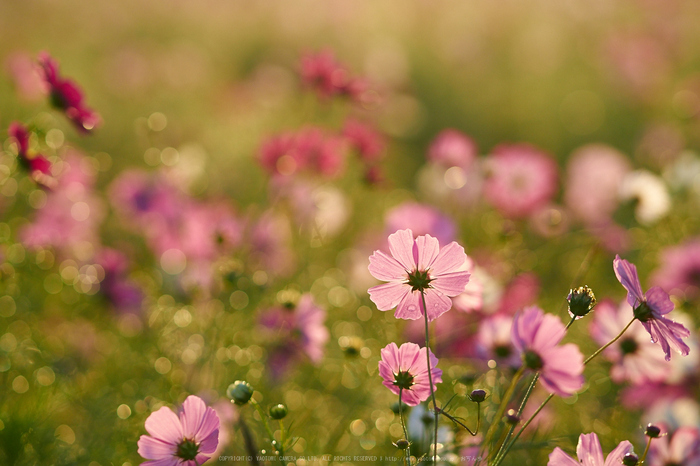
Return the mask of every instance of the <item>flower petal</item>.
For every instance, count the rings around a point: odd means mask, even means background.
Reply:
[[[427,307],[428,316],[428,320],[432,321],[436,319],[441,315],[450,310],[452,306],[452,301],[443,293],[435,289],[427,289],[425,292],[425,303]]]
[[[440,252],[432,263],[427,265],[431,270],[431,276],[436,277],[451,272],[464,270],[468,264],[468,258],[464,251],[464,248],[455,242],[451,242],[440,250]]]
[[[381,251],[375,251],[369,258],[370,263],[368,268],[373,277],[385,281],[403,281],[407,280],[407,271],[397,260]]]
[[[394,314],[396,318],[412,320],[420,319],[423,315],[423,306],[419,291],[410,291],[410,287],[398,305]]]
[[[186,399],[183,404],[182,410],[180,414],[180,419],[183,429],[184,437],[190,439],[197,440],[196,435],[199,431],[207,409],[206,405],[202,399],[194,395],[190,395]]]
[[[681,324],[670,320],[664,317],[659,317],[650,320],[646,323],[650,324],[652,341],[659,343],[664,351],[666,361],[671,361],[670,350],[672,349],[684,356],[688,355],[690,350],[688,346],[681,339],[689,336],[690,332]]]
[[[628,292],[627,299],[628,303],[634,308],[645,299],[638,276],[636,266],[616,255],[613,264],[615,275],[623,286]]]
[[[549,456],[549,460],[546,466],[581,466],[578,462],[565,453],[560,447],[556,447]]]
[[[427,270],[433,262],[434,262],[440,251],[439,242],[437,239],[429,235],[424,235],[416,238],[415,243],[415,249],[417,253],[417,264],[418,270]]]
[[[602,449],[599,439],[595,433],[591,433],[580,435],[577,447],[577,455],[580,463],[584,466],[603,466],[604,460]]]
[[[697,428],[685,426],[677,429],[671,438],[669,448],[670,460],[674,460],[679,463],[689,460],[692,458],[697,461],[697,456],[700,449],[700,434]]]
[[[413,233],[409,228],[405,230],[399,230],[388,237],[388,240],[391,254],[402,266],[405,270],[410,272],[416,270],[417,265],[415,256],[414,255],[414,246]]]
[[[406,297],[406,296],[411,294],[411,287],[404,283],[390,282],[370,288],[368,291],[371,301],[374,302],[378,309],[384,311],[390,310],[398,306]]]
[[[465,291],[465,287],[469,283],[470,277],[470,273],[465,271],[460,271],[456,272],[452,272],[443,274],[435,278],[431,281],[430,286],[440,291],[451,298],[459,295]]]
[[[153,412],[147,419],[145,423],[145,427],[147,431],[151,436],[164,442],[176,445],[184,439],[182,427],[180,420],[172,410],[164,406],[157,411]]]
[[[603,466],[618,466],[621,464],[624,457],[627,453],[633,452],[633,445],[627,440],[620,442],[618,446],[608,455]]]
[[[647,303],[652,310],[655,316],[664,315],[670,312],[674,309],[674,305],[669,296],[664,290],[657,286],[655,286],[648,290],[645,296]]]
[[[172,443],[168,443],[156,438],[146,435],[142,435],[138,441],[138,454],[144,458],[155,460],[163,460],[163,459],[178,460],[175,456],[177,449],[177,445]],[[171,464],[176,464],[176,460]]]

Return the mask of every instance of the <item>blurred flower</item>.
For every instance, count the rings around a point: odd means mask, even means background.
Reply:
[[[691,466],[696,466],[700,465],[700,430],[696,427],[681,427],[670,435],[664,435],[652,441],[648,457],[645,463],[651,466],[678,465]]]
[[[386,213],[385,218],[385,231],[389,234],[404,229],[411,229],[414,235],[430,235],[434,237],[443,245],[455,240],[456,232],[456,226],[450,217],[446,216],[433,207],[429,205],[412,202],[406,202],[393,208]]]
[[[545,313],[536,306],[531,306],[518,313],[514,318],[512,336],[514,345],[521,355],[526,367],[540,374],[540,379],[544,388],[549,392],[561,396],[568,396],[575,393],[583,386],[583,356],[576,345],[572,343],[558,346],[565,333],[565,327],[557,317]]]
[[[28,54],[23,52],[14,52],[9,55],[5,62],[6,68],[20,96],[29,101],[35,101],[44,97],[48,91],[47,86],[36,65],[34,58]]]
[[[612,362],[611,377],[614,382],[619,383],[627,380],[634,384],[640,384],[648,382],[658,382],[666,380],[672,367],[665,362],[661,353],[656,350],[656,346],[650,340],[641,323],[635,322],[620,339],[607,348],[604,352],[605,356]],[[596,308],[590,328],[591,335],[598,344],[603,345],[609,342],[619,334],[634,316],[631,308],[627,302],[622,302],[620,306],[616,307],[611,300],[603,300]]]
[[[268,210],[261,215],[252,225],[246,236],[246,244],[250,247],[251,265],[275,276],[286,276],[293,270],[295,258],[291,245],[291,230],[288,218]]]
[[[384,379],[383,384],[397,395],[401,390],[402,401],[410,406],[415,406],[429,398],[431,393],[431,389],[429,381],[426,353],[427,349],[413,343],[404,343],[400,348],[393,342],[381,350],[381,359],[379,363],[379,374]],[[438,360],[430,350],[430,365],[433,385],[441,382],[442,370],[437,368]]]
[[[637,170],[625,176],[619,189],[620,200],[636,202],[634,211],[636,219],[642,224],[649,225],[654,223],[665,216],[671,208],[671,199],[667,189],[661,178],[645,170]]]
[[[680,293],[684,298],[689,299],[696,298],[700,293],[700,238],[696,237],[687,241],[680,245],[664,248],[661,253],[661,266],[653,275],[651,281],[665,290],[673,294]]]
[[[596,433],[580,434],[576,452],[579,461],[573,459],[566,454],[557,446],[549,456],[548,466],[580,466],[580,464],[587,466],[616,466],[622,464],[622,460],[625,455],[633,451],[633,445],[628,441],[622,441],[618,445],[604,460],[602,448]]]
[[[468,313],[474,311],[481,310],[484,302],[484,282],[489,280],[484,271],[476,267],[472,259],[468,256],[467,262],[464,268],[470,273],[470,278],[463,292],[452,298],[453,307],[460,311]]]
[[[513,345],[512,338],[512,329],[513,319],[509,316],[498,314],[487,317],[480,322],[476,342],[476,354],[483,359],[494,360],[509,367],[517,368],[520,364],[520,358],[518,353]]]
[[[519,218],[528,216],[541,207],[551,201],[557,190],[558,175],[556,162],[548,155],[533,146],[525,144],[516,145],[501,145],[496,147],[486,161],[486,167],[488,174],[484,186],[484,195],[487,201],[505,216],[513,218]]]
[[[360,158],[364,163],[369,164],[375,163],[382,158],[385,152],[386,143],[383,135],[370,125],[361,121],[352,119],[348,119],[345,123],[341,134],[349,141],[351,147],[356,150]]]
[[[477,158],[477,146],[473,139],[454,129],[445,129],[439,133],[431,143],[429,147],[427,156],[429,161],[447,167],[458,167],[466,171]]]
[[[612,216],[619,202],[618,193],[620,184],[624,178],[631,170],[630,162],[624,155],[613,148],[602,144],[589,144],[575,150],[568,162],[564,196],[567,206],[572,213],[589,225],[595,225],[608,221]]]
[[[529,272],[525,272],[514,277],[503,292],[496,312],[511,315],[525,307],[534,304],[537,300],[541,287],[540,280],[536,274]]]
[[[104,277],[100,284],[100,291],[114,306],[119,311],[137,313],[141,310],[141,306],[143,299],[143,293],[139,287],[132,281],[128,279],[126,275],[128,264],[128,259],[122,252],[109,248],[104,248],[96,254],[95,261],[104,269]]]
[[[635,265],[621,259],[618,254],[615,259],[613,265],[616,276],[627,292],[627,302],[632,306],[635,318],[639,320],[651,336],[653,342],[661,344],[668,362],[671,358],[670,353],[671,347],[683,355],[688,355],[690,348],[680,339],[689,337],[690,332],[681,324],[662,317],[673,310],[674,306],[667,293],[657,286],[650,288],[645,295],[642,291]]]
[[[313,363],[317,364],[321,362],[324,352],[324,348],[330,337],[329,331],[324,324],[326,317],[326,311],[320,307],[316,305],[311,294],[305,293],[300,298],[296,305],[290,304],[273,308],[266,311],[261,315],[260,321],[263,326],[274,331],[277,342],[282,345],[284,351],[288,354],[293,354],[295,348],[304,353]]]
[[[30,136],[27,128],[18,122],[14,122],[9,125],[8,132],[9,136],[15,139],[18,145],[18,157],[21,165],[29,172],[32,179],[48,187],[55,186],[55,181],[51,174],[51,163],[42,154],[31,154],[29,146],[29,140]]]
[[[304,85],[313,89],[322,98],[327,99],[336,96],[347,96],[356,100],[361,100],[363,93],[367,90],[367,85],[366,81],[360,78],[352,77],[345,66],[336,61],[334,54],[331,50],[324,50],[317,53],[307,53],[301,59],[301,77]]]
[[[39,56],[39,63],[43,72],[43,77],[49,86],[51,101],[55,107],[65,112],[66,115],[81,132],[85,133],[90,131],[97,127],[101,122],[100,115],[84,105],[82,90],[72,80],[61,78],[58,74],[58,64],[48,53],[42,52]]]
[[[141,464],[147,466],[193,466],[200,465],[209,459],[216,449],[219,439],[220,420],[213,408],[207,407],[203,400],[191,394],[184,402],[178,417],[172,410],[164,406],[149,416],[145,423],[145,428],[150,435],[142,435],[138,442],[138,454],[150,461]]]
[[[377,279],[390,282],[369,289],[370,299],[376,304],[378,309],[384,311],[396,308],[395,317],[414,320],[426,315],[432,321],[451,308],[452,303],[449,298],[462,293],[469,279],[470,274],[464,270],[467,258],[463,248],[454,241],[440,250],[439,241],[430,235],[419,236],[414,240],[412,230],[400,230],[389,236],[390,256],[380,251],[375,251],[370,258],[369,272]],[[420,294],[424,294],[426,310]]]

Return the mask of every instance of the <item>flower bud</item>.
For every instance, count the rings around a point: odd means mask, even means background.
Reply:
[[[626,454],[625,455],[622,460],[622,464],[625,466],[635,466],[637,465],[639,461],[639,457],[635,453],[631,452]]]
[[[474,402],[479,403],[484,401],[486,397],[486,392],[482,389],[475,389],[468,395],[470,400]]]
[[[401,450],[404,450],[408,448],[410,444],[407,440],[403,439],[398,439],[394,444],[395,447]]]
[[[287,407],[283,404],[277,404],[277,405],[270,407],[269,412],[271,418],[275,420],[280,420],[287,416],[288,411]]]
[[[597,302],[593,291],[587,286],[582,286],[575,289],[571,289],[569,295],[566,297],[569,304],[569,314],[573,317],[580,318],[592,311]]]
[[[657,438],[659,437],[661,432],[660,428],[650,423],[646,428],[645,431],[645,435],[651,438]]]
[[[509,409],[506,414],[504,420],[505,418],[506,423],[510,424],[511,425],[516,425],[520,422],[520,418],[517,414],[517,412],[513,409]]]
[[[238,405],[245,405],[249,401],[253,394],[253,390],[252,386],[248,383],[244,381],[239,380],[230,385],[227,390],[227,396],[231,399]]]
[[[406,413],[409,408],[410,408],[407,404],[403,402],[401,402],[400,406],[399,404],[398,400],[391,405],[391,409],[394,414],[400,414],[400,412]]]

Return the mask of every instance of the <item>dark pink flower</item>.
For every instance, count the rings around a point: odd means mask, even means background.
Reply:
[[[437,135],[428,148],[428,160],[449,168],[454,166],[459,167],[465,170],[470,167],[477,157],[477,146],[473,139],[454,129],[445,129]]]
[[[220,420],[213,408],[207,407],[203,400],[196,396],[192,395],[185,400],[178,416],[169,408],[163,407],[149,416],[145,423],[145,428],[150,435],[142,435],[138,442],[138,454],[151,461],[143,462],[141,466],[192,466],[201,465],[208,460],[216,449],[219,439]]]
[[[342,132],[343,136],[349,141],[351,147],[356,150],[361,160],[366,163],[375,163],[384,156],[386,143],[383,135],[377,131],[374,127],[366,123],[352,119],[348,119],[345,123]]]
[[[429,398],[431,393],[426,353],[427,350],[414,343],[404,343],[400,348],[393,342],[381,350],[381,359],[379,363],[379,373],[383,380],[384,385],[397,395],[401,392],[402,401],[410,406],[415,406]],[[441,382],[442,370],[437,368],[438,360],[431,351],[430,358],[431,375],[433,384],[433,391],[435,391],[434,385]]]
[[[514,347],[521,353],[525,366],[540,373],[540,380],[545,389],[551,393],[561,396],[568,396],[577,392],[583,386],[583,356],[576,345],[572,343],[558,346],[565,333],[565,327],[558,318],[550,314],[545,314],[539,307],[531,306],[515,315],[512,332]]]
[[[419,236],[414,240],[412,230],[399,230],[388,237],[391,256],[381,251],[375,251],[370,258],[369,272],[377,279],[389,282],[369,289],[370,298],[377,306],[379,310],[386,311],[396,308],[395,317],[413,320],[421,318],[426,312],[420,295],[424,293],[428,319],[432,321],[451,308],[452,304],[450,298],[463,292],[470,276],[469,272],[464,270],[467,258],[463,248],[454,241],[440,250],[439,240],[429,235]]]
[[[663,360],[663,357],[654,344],[650,340],[641,323],[635,322],[620,339],[606,349],[603,354],[614,364],[611,370],[611,377],[614,382],[619,383],[627,380],[635,384],[640,384],[648,382],[658,382],[666,380],[671,370],[671,366]],[[590,326],[591,337],[602,346],[617,336],[633,317],[632,308],[625,301],[618,307],[610,300],[604,300],[596,306],[593,320]]]
[[[123,253],[115,249],[107,248],[103,248],[96,256],[96,263],[100,265],[104,272],[104,277],[100,283],[100,291],[113,305],[118,311],[123,312],[139,313],[144,296],[138,285],[127,277],[128,259]]]
[[[623,441],[604,459],[602,448],[599,439],[595,433],[580,435],[576,451],[578,460],[574,460],[557,446],[549,456],[548,466],[618,466],[622,464],[622,460],[627,453],[633,452],[633,445],[628,441]]]
[[[88,132],[100,125],[101,119],[99,115],[91,109],[85,106],[82,90],[71,80],[60,77],[58,73],[58,64],[48,53],[42,52],[39,56],[39,63],[43,72],[43,77],[49,86],[51,101],[55,107],[65,112],[66,115],[82,133]]]
[[[345,66],[336,61],[334,54],[331,50],[324,50],[315,54],[309,53],[303,56],[301,60],[301,77],[304,85],[313,89],[322,98],[327,99],[336,96],[347,96],[360,101],[368,86],[364,79],[353,77]]]
[[[653,274],[652,282],[657,285],[673,294],[680,294],[683,298],[690,299],[700,296],[700,238],[694,238],[680,245],[666,248],[661,252],[661,267]]]
[[[636,266],[621,258],[617,255],[613,264],[616,276],[627,292],[627,301],[633,309],[634,317],[639,320],[650,335],[654,343],[659,343],[663,348],[667,361],[671,359],[670,352],[672,348],[683,355],[689,354],[690,348],[680,339],[689,337],[690,333],[682,324],[663,317],[675,308],[667,293],[657,286],[650,288],[647,293],[643,293],[637,272]]]
[[[682,465],[685,466],[700,466],[700,430],[696,427],[686,426],[678,428],[672,435],[664,435],[652,441],[646,464],[653,466]]]
[[[55,186],[55,181],[51,174],[51,164],[42,154],[31,154],[29,146],[29,141],[30,135],[26,127],[16,121],[9,125],[8,132],[9,136],[15,139],[18,145],[18,156],[20,163],[30,174],[34,180],[48,187]]]
[[[550,156],[535,147],[525,144],[501,145],[496,147],[486,162],[489,174],[484,185],[484,195],[488,202],[505,216],[513,218],[527,217],[539,208],[549,203],[557,191],[558,177],[557,163]]]

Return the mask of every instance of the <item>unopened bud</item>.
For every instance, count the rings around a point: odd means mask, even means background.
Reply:
[[[645,435],[651,438],[657,438],[659,437],[661,432],[660,428],[650,423],[646,428],[645,431]]]
[[[505,419],[506,423],[513,425],[517,425],[520,421],[520,417],[518,416],[516,411],[513,409],[509,409],[505,415]]]
[[[631,452],[626,454],[625,455],[622,460],[622,464],[625,466],[635,466],[639,463],[639,458],[637,454]]]
[[[582,286],[575,289],[571,289],[567,299],[569,306],[569,312],[572,317],[580,318],[592,311],[597,302],[593,291],[587,286]]]
[[[470,400],[474,402],[479,403],[485,400],[486,396],[486,394],[485,390],[481,389],[474,389],[469,395]]]
[[[227,390],[227,396],[231,399],[238,405],[244,405],[251,399],[254,390],[250,384],[244,381],[239,380],[230,385]]]
[[[395,447],[401,450],[404,450],[408,448],[410,444],[406,439],[399,439],[401,440],[397,440],[394,444]]]
[[[280,420],[287,416],[288,411],[287,407],[283,404],[277,404],[277,405],[270,407],[269,412],[271,418],[275,420]]]

